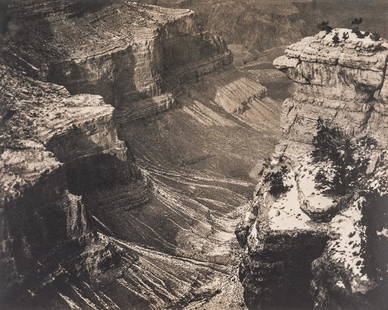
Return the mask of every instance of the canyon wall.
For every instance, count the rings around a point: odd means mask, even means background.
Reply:
[[[93,278],[104,263],[107,267],[112,263],[115,250],[110,248],[109,243],[100,241],[97,235],[95,219],[88,203],[83,196],[92,191],[101,191],[103,186],[107,197],[112,190],[121,189],[121,200],[132,198],[133,188],[142,188],[142,201],[147,199],[147,183],[133,163],[124,142],[119,141],[113,119],[113,107],[104,103],[102,97],[95,95],[81,95],[71,96],[64,87],[53,84],[33,80],[8,66],[2,63],[1,67],[2,83],[2,131],[1,174],[2,188],[1,197],[2,249],[1,270],[2,278],[1,297],[2,305],[12,308],[15,304],[27,302],[24,306],[34,308],[38,305],[27,306],[30,299],[46,288],[52,286],[69,272],[80,277]],[[97,260],[92,263],[87,261],[94,256]]]
[[[197,12],[205,25],[213,32],[222,36],[233,51],[238,64],[242,61],[249,61],[257,57],[263,50],[285,46],[317,31],[317,24],[324,20],[328,20],[333,27],[350,27],[351,20],[356,17],[364,17],[363,26],[364,30],[379,32],[384,37],[388,37],[388,29],[386,25],[388,6],[385,0],[300,0],[243,0],[239,1],[233,0],[222,1],[212,0],[177,0],[173,1],[161,0],[147,0],[148,3],[171,7],[190,8]],[[272,59],[279,55],[272,50]]]
[[[11,1],[7,28],[0,38],[3,44],[0,51],[1,69],[1,190],[0,236],[1,240],[0,271],[2,279],[0,290],[0,304],[8,309],[127,309],[129,304],[134,309],[182,308],[192,303],[203,304],[215,296],[225,296],[237,283],[230,271],[235,264],[233,229],[239,217],[239,206],[245,202],[245,195],[253,189],[251,171],[255,167],[257,156],[264,157],[271,152],[277,138],[278,102],[267,97],[266,89],[251,75],[243,73],[231,67],[232,57],[223,40],[205,31],[190,9],[174,10],[124,1],[104,2],[96,6],[80,6],[82,1],[21,1]],[[234,308],[241,298],[234,292],[235,298],[227,297]],[[248,135],[253,142],[249,148],[244,147],[244,140]]]
[[[79,1],[45,3],[44,1],[37,2],[19,1],[20,3],[9,9],[15,29],[10,50],[21,58],[23,69],[34,72],[37,77],[66,86],[71,93],[93,93],[102,95],[107,103],[117,106],[122,101],[130,102],[176,91],[183,81],[194,80],[202,75],[216,70],[232,62],[232,56],[222,39],[203,30],[192,10],[183,9],[177,10],[139,4],[126,1],[115,1],[111,4],[80,12]]]
[[[386,263],[387,259],[387,160],[386,155],[388,122],[386,95],[387,41],[366,36],[360,39],[349,29],[338,28],[329,33],[321,32],[314,36],[305,38],[287,48],[284,55],[274,60],[274,65],[297,84],[295,93],[283,103],[281,120],[282,137],[274,155],[265,163],[261,172],[262,176],[245,217],[236,230],[240,245],[247,250],[240,266],[240,278],[245,289],[244,296],[249,309],[381,309],[385,308],[384,295],[387,289]]]

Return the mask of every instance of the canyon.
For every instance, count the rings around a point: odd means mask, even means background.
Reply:
[[[336,47],[331,34],[319,33],[287,48],[284,56],[272,61],[283,52],[283,46],[316,31],[312,19],[332,6],[314,1],[289,1],[281,6],[264,1],[252,12],[253,1],[148,1],[14,0],[7,7],[7,23],[0,26],[0,128],[0,177],[1,183],[0,202],[0,304],[6,309],[201,309],[205,310],[282,309],[286,306],[300,309],[379,309],[386,286],[386,211],[386,117],[387,84],[386,80],[387,44],[385,40],[357,39],[354,34]],[[368,165],[365,189],[330,198],[323,190],[316,194],[314,176],[323,164],[310,161],[320,118],[342,130],[354,140],[366,136],[376,141],[372,150],[362,149]],[[268,176],[284,168],[287,191],[279,196],[268,194]],[[300,22],[300,15],[307,5],[320,8]],[[254,31],[241,35],[251,20]],[[372,7],[361,3],[370,17]],[[383,28],[377,18],[370,23]],[[348,8],[347,0],[338,5]],[[243,24],[224,24],[228,20]],[[340,34],[351,31],[338,28]],[[297,29],[291,36],[286,30]]]
[[[244,305],[236,273],[239,249],[233,233],[244,206],[254,187],[257,159],[267,157],[272,152],[278,136],[279,101],[268,96],[266,88],[259,83],[255,75],[232,67],[232,56],[222,38],[204,31],[191,10],[171,9],[124,1],[115,2],[81,10],[79,1],[15,1],[10,7],[9,31],[2,36],[1,65],[2,167],[1,264],[1,304],[10,309],[126,309],[201,308],[218,308],[220,301],[231,309],[242,309]],[[248,136],[252,143],[245,145]]]

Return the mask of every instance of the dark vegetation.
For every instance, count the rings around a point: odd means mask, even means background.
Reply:
[[[372,32],[372,34],[370,36],[373,41],[379,41],[381,37],[381,36],[380,34],[376,32]]]
[[[352,32],[356,34],[358,38],[365,38],[363,37],[367,36],[360,31],[360,26],[363,20],[362,18],[354,18],[351,23],[351,26]]]
[[[353,33],[359,38],[365,38],[369,36],[374,41],[379,41],[381,37],[380,33],[374,32],[370,33],[372,32],[367,31],[363,32],[360,29],[361,25],[363,21],[363,18],[359,17],[360,18],[355,18],[351,21],[351,25],[352,33]],[[317,26],[320,31],[324,31],[328,34],[332,32],[333,31],[333,27],[329,25],[329,21],[322,21],[322,22],[317,25]],[[337,32],[335,34],[332,39],[334,44],[339,44],[340,42],[341,41]],[[342,37],[342,40],[345,41],[349,38],[349,34],[348,33],[344,33]]]
[[[349,37],[349,34],[350,33],[347,32],[343,33],[342,38],[345,42]]]
[[[327,34],[331,32],[333,29],[329,24],[329,22],[327,21],[323,21],[317,25],[318,29],[322,31],[326,31]]]
[[[359,31],[360,29],[360,25],[362,24],[363,20],[361,17],[359,18],[354,18],[351,23],[351,29],[354,31]]]
[[[282,165],[277,171],[271,171],[267,173],[264,177],[264,181],[270,185],[269,192],[272,195],[276,197],[288,191],[290,188],[289,186],[284,184],[284,176],[288,175],[289,170],[286,165]]]
[[[381,37],[379,33],[375,32],[370,33],[369,31],[364,32],[360,31],[360,25],[362,24],[363,20],[362,18],[356,18],[352,20],[351,25],[352,32],[356,34],[358,38],[364,38],[370,36],[370,37],[373,41],[377,41],[380,40]]]
[[[336,32],[333,37],[332,40],[334,44],[339,44],[340,42],[340,40],[338,32]]]
[[[364,176],[370,159],[364,154],[366,150],[375,148],[377,144],[375,140],[369,137],[365,137],[352,141],[351,137],[336,127],[329,127],[322,119],[318,119],[317,124],[317,134],[313,140],[314,149],[312,152],[313,162],[318,163],[324,163],[319,170],[316,176],[316,180],[319,189],[324,189],[329,193],[339,195],[344,195],[352,190],[361,188],[362,177]]]

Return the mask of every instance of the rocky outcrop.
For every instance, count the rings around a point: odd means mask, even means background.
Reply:
[[[387,249],[386,222],[387,189],[386,178],[387,162],[386,155],[387,117],[384,93],[387,58],[387,43],[383,40],[372,40],[369,35],[359,39],[350,29],[335,29],[330,33],[322,32],[312,37],[308,37],[286,49],[285,55],[275,60],[274,65],[298,85],[295,94],[284,102],[282,108],[282,138],[272,159],[265,164],[261,172],[262,177],[245,218],[235,230],[240,243],[247,251],[240,265],[240,278],[245,289],[245,299],[250,309],[383,309],[387,280],[385,266]]]
[[[131,163],[130,156],[123,142],[118,139],[113,120],[113,108],[105,104],[99,95],[84,95],[70,96],[66,89],[60,86],[33,80],[2,63],[1,67],[2,83],[1,87],[3,107],[5,111],[2,118],[1,180],[3,189],[1,193],[2,248],[1,271],[3,278],[10,280],[2,283],[2,301],[13,298],[13,294],[25,294],[25,286],[41,282],[42,278],[66,261],[66,255],[74,255],[78,250],[82,252],[86,245],[96,244],[94,238],[95,225],[91,225],[90,210],[91,206],[82,195],[99,190],[103,184],[106,193],[119,186],[127,186],[127,190],[120,191],[122,196],[132,196],[129,184],[136,184],[140,187],[147,188],[146,183],[135,166]],[[148,196],[147,192],[142,191],[142,201]],[[105,248],[100,244],[100,251]]]
[[[297,83],[296,99],[292,98],[284,103],[289,111],[282,124],[283,130],[295,140],[307,143],[312,141],[313,134],[306,135],[297,134],[296,131],[314,132],[315,120],[319,117],[330,120],[345,131],[355,135],[367,134],[379,141],[382,146],[387,146],[384,137],[386,133],[385,104],[381,94],[384,89],[387,57],[386,42],[380,41],[375,42],[368,38],[358,39],[351,31],[344,29],[338,29],[327,36],[323,32],[314,37],[310,37],[305,39],[286,50],[286,55],[275,60],[274,65],[281,70],[286,72],[290,79]],[[337,47],[333,42],[333,37],[336,32],[341,37],[343,33],[349,33],[351,37]],[[302,101],[308,103],[302,107],[304,112],[298,113],[299,107],[295,105],[295,101]],[[312,121],[307,120],[299,124],[301,116],[306,119],[307,114]],[[298,122],[294,119],[298,117]]]
[[[65,86],[72,93],[92,93],[102,95],[107,103],[118,106],[124,101],[125,103],[160,95],[165,92],[176,91],[183,82],[196,79],[200,76],[213,71],[233,61],[231,55],[222,39],[203,30],[192,11],[186,9],[176,10],[141,4],[128,1],[115,1],[108,5],[101,5],[96,9],[80,10],[83,1],[70,1],[64,6],[56,2],[49,5],[44,1],[35,2],[19,1],[10,10],[13,21],[17,26],[10,48],[10,54],[17,54],[22,60],[21,65],[39,77]],[[31,30],[28,34],[22,30],[27,28]]]

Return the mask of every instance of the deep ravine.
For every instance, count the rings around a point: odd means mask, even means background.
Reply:
[[[278,138],[279,102],[268,96],[266,90],[251,73],[239,71],[231,66],[232,57],[223,40],[201,29],[192,11],[165,9],[123,1],[80,12],[77,0],[67,1],[65,8],[55,1],[34,3],[22,0],[14,3],[11,12],[20,26],[3,38],[8,46],[1,51],[2,99],[5,104],[1,111],[3,123],[1,180],[5,190],[2,194],[2,239],[1,274],[8,280],[1,285],[1,302],[11,309],[23,308],[32,309],[126,309],[130,304],[133,309],[218,309],[220,304],[231,309],[245,308],[236,271],[240,253],[233,231],[243,212],[254,188],[258,162],[271,153]],[[31,29],[27,36],[23,29]]]

